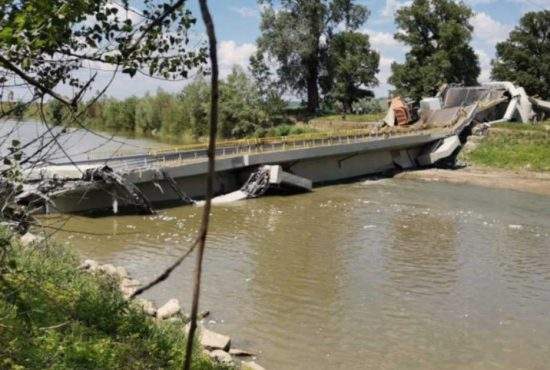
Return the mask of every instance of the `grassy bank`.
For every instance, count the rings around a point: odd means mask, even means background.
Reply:
[[[344,116],[340,114],[327,115],[316,117],[311,120],[313,122],[353,122],[357,123],[374,122],[381,121],[384,117],[386,113],[375,113],[371,114],[348,114]]]
[[[538,125],[511,123],[499,124],[492,127],[489,132],[489,135],[481,141],[478,147],[472,151],[463,155],[468,163],[484,166],[506,169],[538,171],[550,171],[550,120]]]
[[[0,229],[0,369],[43,369],[47,368],[64,369],[164,369],[181,368],[186,339],[181,326],[165,322],[157,323],[124,300],[114,280],[104,275],[94,275],[77,270],[78,260],[75,255],[57,245],[40,245],[30,248],[23,248],[6,229]],[[193,369],[220,369],[203,356],[201,349],[196,346]]]

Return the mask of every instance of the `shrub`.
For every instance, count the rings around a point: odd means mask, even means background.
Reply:
[[[105,276],[86,273],[78,270],[76,256],[58,245],[41,245],[34,248],[22,248],[5,229],[0,228],[0,315],[2,322],[0,329],[0,368],[57,369],[135,369],[181,368],[186,339],[181,327],[168,323],[157,324],[133,305],[124,300],[114,280]],[[212,369],[219,368],[204,357],[196,346],[193,369]]]

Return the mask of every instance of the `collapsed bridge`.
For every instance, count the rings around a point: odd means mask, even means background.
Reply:
[[[430,166],[453,157],[464,142],[463,134],[473,125],[517,118],[522,121],[532,119],[535,113],[532,109],[533,101],[524,95],[524,90],[507,83],[499,83],[470,88],[446,87],[434,98],[425,99],[418,110],[417,119],[404,125],[396,124],[396,116],[390,107],[385,127],[307,134],[290,137],[255,139],[221,142],[216,149],[216,174],[214,184],[215,193],[221,195],[214,199],[214,203],[253,198],[269,192],[308,191],[315,185],[345,180],[396,169],[409,169],[421,166]],[[203,198],[207,173],[206,145],[200,144],[137,155],[128,154],[115,157],[92,158],[74,163],[45,164],[28,171],[26,188],[19,200],[43,212],[78,212],[94,210],[111,210],[116,212],[122,207],[151,213],[157,207],[175,204],[195,204],[197,200]]]

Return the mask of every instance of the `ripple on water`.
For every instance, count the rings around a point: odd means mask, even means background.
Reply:
[[[310,367],[322,369],[491,368],[515,369],[530,364],[529,368],[544,368],[548,360],[544,345],[550,341],[550,323],[546,317],[550,296],[550,245],[547,231],[550,227],[550,202],[547,198],[470,187],[385,180],[319,188],[311,194],[287,197],[268,197],[215,208],[205,261],[205,282],[201,306],[213,312],[213,329],[233,335],[237,346],[261,350],[260,362],[268,368],[291,369]],[[158,217],[129,217],[98,219],[76,219],[70,228],[83,227],[100,230],[122,230],[140,233],[135,235],[73,239],[74,244],[88,256],[115,263],[122,261],[138,279],[145,281],[171,262],[194,237],[200,218],[200,208],[181,207],[165,211]],[[161,302],[175,295],[188,307],[193,263],[189,259],[173,276],[149,296]],[[520,224],[523,228],[508,228],[512,224]]]

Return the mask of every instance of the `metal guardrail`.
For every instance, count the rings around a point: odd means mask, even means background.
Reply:
[[[332,143],[337,144],[342,143],[349,138],[385,137],[410,133],[415,133],[424,129],[422,128],[415,129],[411,128],[404,129],[400,128],[384,128],[380,129],[364,129],[342,130],[326,132],[319,132],[276,137],[242,139],[236,140],[225,140],[217,142],[216,147],[218,152],[217,155],[224,155],[232,153],[251,152],[255,148],[260,151],[271,150],[287,150],[302,147],[309,147],[308,143],[321,143],[325,145]],[[139,153],[127,151],[120,151],[114,155],[111,153],[99,153],[97,152],[88,154],[88,161],[100,161],[104,160],[115,161],[119,159],[130,159],[130,157],[147,155],[153,157],[165,154],[180,153],[185,154],[191,152],[195,154],[197,158],[206,154],[208,143],[198,143],[179,146],[174,146],[158,149],[150,149],[145,153]]]
[[[216,157],[221,158],[239,155],[254,154],[301,149],[316,147],[363,142],[371,138],[382,138],[417,135],[419,131],[425,131],[425,128],[418,127],[405,130],[394,129],[378,130],[355,130],[298,135],[278,138],[268,138],[222,141],[216,146]],[[186,162],[191,163],[195,161],[202,160],[207,157],[207,149],[206,144],[194,144],[190,145],[151,151],[147,154],[111,158],[107,160],[108,165],[118,170],[139,170],[152,169],[180,164]],[[93,163],[98,161],[88,161]]]

